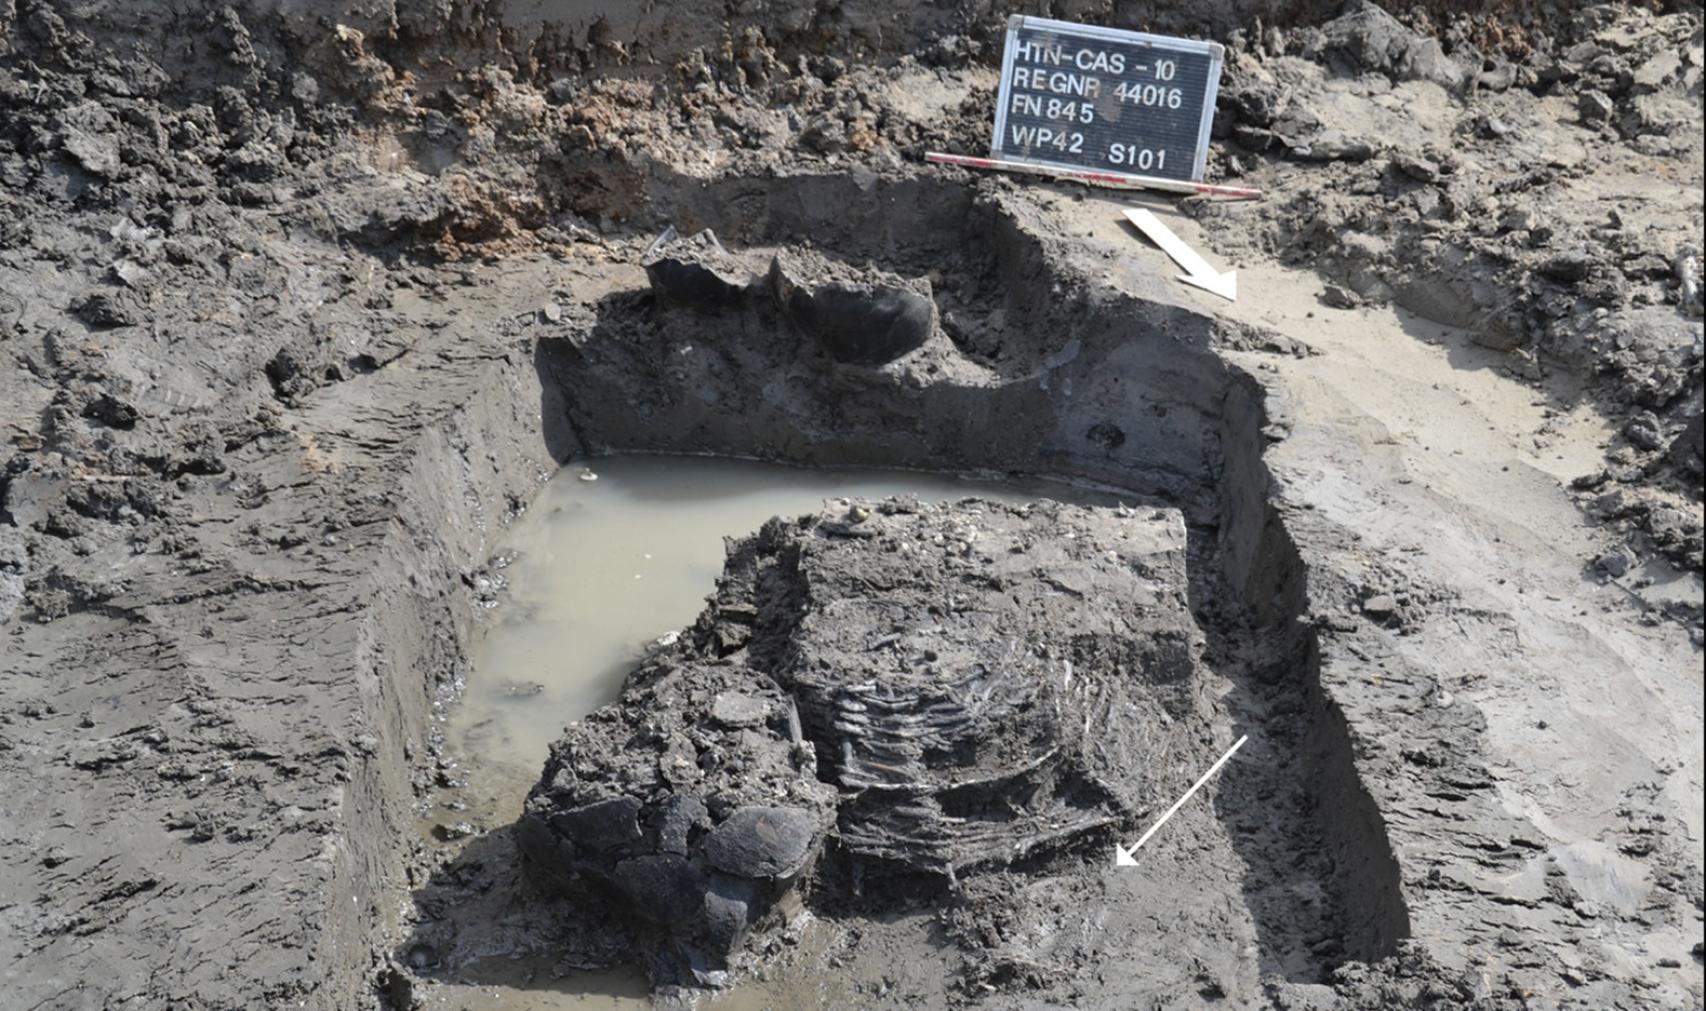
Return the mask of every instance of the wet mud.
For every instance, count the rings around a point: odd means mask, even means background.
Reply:
[[[344,4],[332,19],[289,5],[70,5],[19,0],[0,7],[0,551],[1,965],[19,1007],[432,1007],[453,979],[489,974],[536,997],[580,973],[640,968],[666,1003],[757,980],[760,1006],[1671,1008],[1701,1001],[1699,469],[1699,9],[1580,8],[1543,27],[1522,7],[1441,22],[1356,4],[1318,19],[1257,5],[1054,12],[1222,37],[1234,52],[1212,165],[1271,190],[1260,205],[1184,205],[1222,255],[1318,267],[1330,282],[1313,313],[1373,313],[1389,302],[1470,333],[1543,398],[1566,373],[1610,428],[1602,470],[1546,485],[1554,542],[1517,530],[1438,463],[1418,490],[1311,363],[1334,355],[1306,321],[1281,330],[1183,292],[1093,196],[917,166],[923,149],[982,146],[999,14],[975,5],[782,4],[739,16],[691,2],[635,14],[600,5]],[[503,531],[562,463],[625,450],[1045,477],[1100,487],[1126,505],[865,504],[741,541],[705,614],[628,680],[621,699],[561,738],[522,819],[436,835],[422,830],[476,788],[443,745]],[[1242,735],[1250,744],[1135,869],[1115,870],[1111,849]],[[922,680],[915,659],[976,654],[1002,706],[929,727],[938,751],[917,753],[896,716],[964,712],[976,682]],[[994,613],[1041,650],[1020,663],[975,630]],[[1052,687],[1069,657],[1087,696]],[[907,684],[903,706],[858,677]],[[1122,524],[1145,530],[1145,549],[1122,551]]]

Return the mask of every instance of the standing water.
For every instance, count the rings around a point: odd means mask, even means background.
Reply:
[[[631,455],[564,467],[505,539],[507,599],[494,624],[475,645],[465,697],[450,717],[449,742],[458,758],[476,763],[483,775],[509,780],[509,797],[498,796],[501,817],[517,817],[527,790],[537,778],[550,745],[567,726],[615,698],[649,642],[694,622],[724,565],[724,538],[749,535],[771,517],[815,513],[827,499],[911,494],[930,502],[976,496],[1008,502],[1039,498],[1019,486],[917,472],[801,469],[741,460]]]
[[[770,518],[814,513],[829,499],[910,495],[934,502],[974,496],[1013,503],[1044,498],[1085,501],[1096,496],[1054,483],[990,483],[920,472],[803,469],[728,459],[652,456],[607,457],[563,468],[504,539],[506,600],[474,648],[465,695],[449,716],[446,741],[467,785],[463,797],[469,812],[441,811],[434,819],[444,824],[472,814],[493,827],[513,822],[563,728],[615,698],[649,643],[694,622],[724,565],[724,538],[749,535]],[[454,985],[439,989],[431,1006],[518,1009],[636,1009],[650,1006],[643,982],[630,973],[555,980],[547,989],[511,986],[489,977],[469,993]],[[710,1006],[731,1010],[804,1004],[777,992],[774,984],[760,988],[739,987]]]

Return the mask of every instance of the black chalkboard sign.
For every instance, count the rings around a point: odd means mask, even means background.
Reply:
[[[1064,169],[1080,169],[1183,181],[1202,180],[1224,52],[1219,44],[1015,15],[1008,22],[991,157]]]

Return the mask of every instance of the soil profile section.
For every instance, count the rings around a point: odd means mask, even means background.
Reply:
[[[603,453],[624,450],[752,456],[795,463],[1056,474],[1183,500],[1201,497],[1211,486],[1209,470],[1223,367],[1208,350],[1213,322],[1176,301],[1134,295],[1056,275],[1046,264],[1055,238],[1041,221],[994,192],[936,179],[856,180],[812,175],[718,183],[673,202],[681,232],[710,226],[726,246],[751,252],[756,264],[800,241],[843,263],[875,264],[904,277],[933,277],[941,324],[918,351],[876,368],[838,366],[831,355],[805,341],[776,307],[758,299],[711,311],[657,312],[647,289],[616,290],[593,306],[586,330],[538,344],[539,365],[565,404],[566,427]],[[659,344],[677,349],[667,362],[654,361]]]
[[[1394,953],[1399,942],[1410,936],[1410,924],[1386,823],[1357,770],[1352,735],[1342,710],[1324,693],[1320,680],[1320,654],[1316,631],[1303,619],[1309,605],[1309,572],[1286,525],[1261,451],[1277,408],[1260,382],[1236,367],[1225,394],[1219,443],[1223,458],[1219,488],[1222,523],[1219,532],[1220,560],[1225,577],[1256,623],[1268,632],[1264,639],[1272,651],[1266,676],[1297,697],[1308,719],[1301,743],[1324,840],[1332,852],[1344,924],[1345,956],[1371,963]]]

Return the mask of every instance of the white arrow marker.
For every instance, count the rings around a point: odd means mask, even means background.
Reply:
[[[1215,271],[1204,258],[1147,209],[1127,209],[1124,213],[1130,222],[1159,247],[1187,273],[1179,275],[1179,280],[1198,287],[1231,301],[1236,299],[1236,271],[1229,271],[1223,274]]]
[[[1182,797],[1157,820],[1129,850],[1115,844],[1115,866],[1126,867],[1136,866],[1135,854],[1204,784],[1218,772],[1221,768],[1247,740],[1247,734],[1239,738]]]

